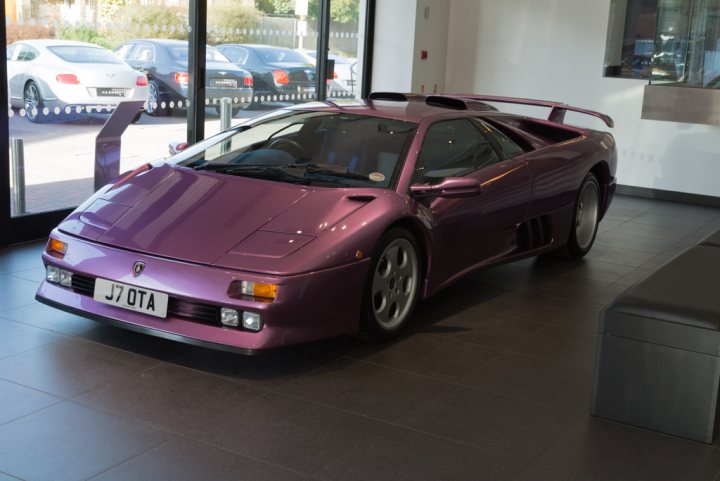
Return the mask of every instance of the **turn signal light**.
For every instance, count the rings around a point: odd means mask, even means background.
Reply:
[[[262,283],[246,281],[242,281],[241,286],[241,293],[244,295],[269,299],[275,299],[277,295],[277,285],[273,284]]]
[[[67,244],[59,240],[50,237],[46,248],[46,252],[53,257],[59,259],[63,258],[67,251]]]
[[[289,79],[288,72],[284,70],[279,69],[273,71],[273,75],[275,83],[279,85],[285,85],[289,83]]]
[[[189,83],[189,74],[186,72],[176,72],[174,78],[175,76],[175,82],[179,84],[185,84]]]
[[[148,80],[146,76],[144,75],[140,75],[142,76],[138,76],[136,80],[136,86],[147,86],[148,84]]]
[[[76,75],[72,74],[59,74],[55,76],[57,81],[58,82],[62,84],[68,84],[79,85],[80,81]]]

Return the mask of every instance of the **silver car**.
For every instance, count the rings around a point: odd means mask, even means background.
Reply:
[[[146,102],[148,93],[148,80],[145,75],[134,70],[111,51],[90,43],[62,40],[25,40],[14,43],[7,48],[7,68],[10,102],[12,107],[25,110],[25,114],[31,122],[41,122],[55,115],[73,112],[110,112],[123,100],[140,100]]]

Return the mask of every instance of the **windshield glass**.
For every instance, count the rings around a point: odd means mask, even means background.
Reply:
[[[190,148],[172,158],[176,164],[198,170],[210,170],[231,175],[251,176],[286,182],[328,186],[388,188],[392,185],[406,150],[417,128],[415,123],[352,114],[316,111],[281,111],[265,120],[224,133]]]
[[[124,63],[117,55],[107,50],[100,48],[85,46],[52,46],[47,49],[65,61],[75,63],[95,63],[122,64]]]

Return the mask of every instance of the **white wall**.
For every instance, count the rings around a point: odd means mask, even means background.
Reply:
[[[446,0],[418,0],[417,5],[415,31],[414,62],[412,76],[412,91],[429,93],[445,91],[446,64],[448,37],[448,27],[450,11],[450,3]],[[421,60],[421,53],[424,49],[429,54],[426,60]],[[427,8],[428,18],[424,17]]]
[[[450,12],[450,2],[446,0],[378,0],[376,6],[372,87],[373,91],[422,92],[444,91],[448,35],[448,24]],[[422,50],[428,51],[428,59],[421,60]],[[424,18],[427,7],[428,19]]]
[[[411,91],[412,78],[414,39],[417,0],[378,0],[376,4],[372,75],[372,91],[391,91],[406,92]]]
[[[446,84],[446,92],[470,92],[556,100],[606,113],[614,118],[616,126],[612,131],[618,143],[619,158],[618,177],[619,184],[720,197],[720,127],[644,120],[640,119],[645,81],[602,77],[610,0],[452,0],[450,8]],[[602,124],[589,122],[588,126],[601,128]],[[392,3],[396,0],[380,0],[377,4]],[[582,119],[568,115],[569,122]]]

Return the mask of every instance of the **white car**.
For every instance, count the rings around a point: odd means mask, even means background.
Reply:
[[[32,122],[41,122],[54,116],[72,111],[101,112],[111,112],[121,101],[130,100],[148,101],[148,80],[145,75],[133,69],[112,52],[99,46],[84,42],[61,40],[25,40],[14,43],[7,48],[7,70],[10,102],[12,107],[25,110],[27,118]]]

